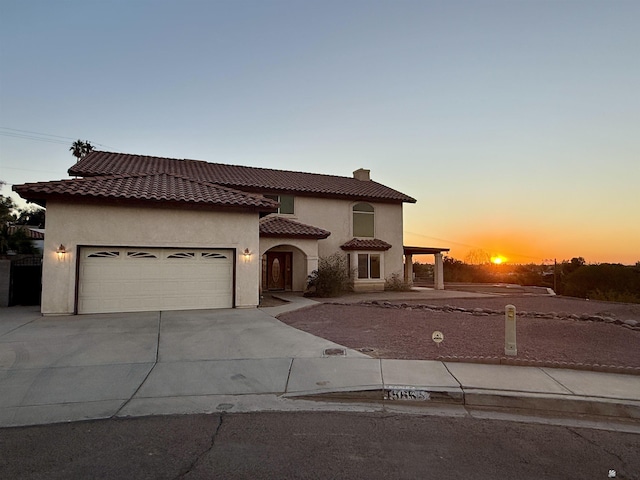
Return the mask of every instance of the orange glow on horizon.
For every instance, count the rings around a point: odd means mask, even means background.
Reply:
[[[507,258],[504,257],[500,255],[496,255],[491,257],[491,262],[496,265],[499,265],[507,261]]]
[[[449,230],[431,230],[423,224],[424,220],[420,219],[420,225],[408,225],[405,234],[405,245],[448,248],[447,257],[469,263],[468,258],[470,253],[486,252],[481,263],[490,261],[492,265],[498,265],[493,258],[501,258],[501,264],[542,264],[551,259],[556,259],[558,263],[569,260],[574,257],[583,257],[587,263],[621,263],[625,265],[635,265],[640,259],[636,239],[640,233],[640,227],[622,222],[617,227],[602,231],[593,229],[582,232],[577,228],[552,228],[542,225],[535,231],[531,225],[515,227],[510,232],[494,226],[490,227],[464,224],[465,228],[454,226]],[[431,256],[424,255],[417,261],[433,263]]]

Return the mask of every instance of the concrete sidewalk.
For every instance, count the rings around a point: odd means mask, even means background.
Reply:
[[[532,411],[596,415],[639,420],[640,416],[640,380],[639,376],[543,368],[377,359],[287,326],[273,317],[277,314],[316,303],[311,300],[292,296],[290,304],[268,308],[96,315],[61,317],[41,317],[36,308],[14,307],[0,310],[0,427],[28,425],[102,418],[167,414],[209,413],[218,411],[309,410],[347,408],[375,411],[394,405],[457,405],[463,407],[524,408]]]

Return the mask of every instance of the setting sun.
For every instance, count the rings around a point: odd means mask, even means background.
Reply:
[[[499,265],[503,263],[507,260],[505,257],[499,255],[491,257],[491,262],[494,264]]]

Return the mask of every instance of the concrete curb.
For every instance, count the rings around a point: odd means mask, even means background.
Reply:
[[[471,388],[455,390],[433,388],[425,389],[404,387],[400,389],[390,387],[353,390],[347,388],[329,392],[299,392],[283,395],[283,398],[320,401],[371,403],[397,406],[401,405],[429,407],[447,404],[474,408],[478,407],[501,410],[520,410],[534,413],[583,415],[621,419],[640,420],[640,401],[571,395],[500,391]]]
[[[544,394],[500,391],[477,389],[467,389],[464,394],[465,398],[464,405],[470,407],[487,407],[501,409],[518,409],[550,413],[558,413],[578,415],[587,415],[628,419],[640,420],[640,402],[627,400],[570,395]]]

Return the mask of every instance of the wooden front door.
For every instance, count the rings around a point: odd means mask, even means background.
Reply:
[[[267,290],[290,290],[292,283],[292,270],[291,266],[292,260],[292,252],[267,252]]]

